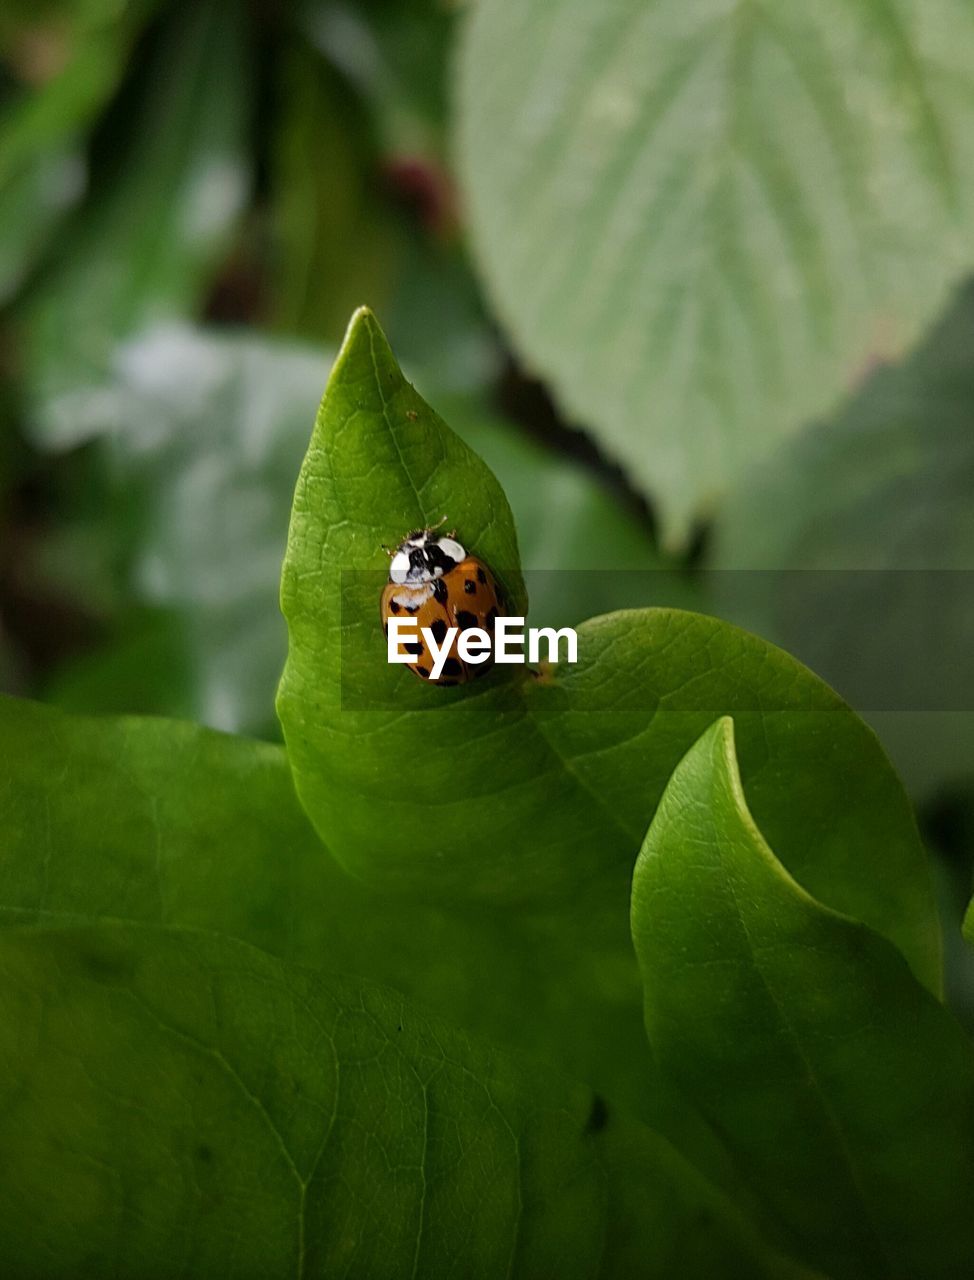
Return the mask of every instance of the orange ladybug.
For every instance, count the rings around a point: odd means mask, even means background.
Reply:
[[[467,663],[459,657],[457,648],[460,632],[477,627],[493,637],[494,624],[501,609],[501,596],[494,577],[484,563],[468,553],[452,534],[440,536],[432,527],[410,533],[391,554],[389,580],[382,593],[380,611],[384,631],[387,635],[390,617],[414,616],[417,621],[417,639],[401,641],[401,651],[412,655],[406,666],[421,678],[443,686],[459,685],[484,674],[494,665],[492,655],[480,663]],[[434,660],[422,631],[429,629],[438,645],[442,645],[451,626],[458,629],[438,678],[433,678]]]

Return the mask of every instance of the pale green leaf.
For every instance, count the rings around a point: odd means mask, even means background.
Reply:
[[[974,15],[964,0],[839,0],[761,4],[743,0],[611,0],[597,5],[584,0],[482,0],[472,8],[459,59],[457,154],[477,251],[489,293],[523,357],[549,379],[566,412],[585,426],[659,504],[671,540],[684,537],[690,521],[772,445],[830,406],[871,360],[904,349],[933,317],[960,270],[970,267],[974,196]]]

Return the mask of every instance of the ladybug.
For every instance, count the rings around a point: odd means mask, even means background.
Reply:
[[[380,612],[385,634],[392,616],[414,616],[417,620],[418,638],[401,641],[401,648],[412,655],[407,667],[421,678],[445,686],[461,684],[485,674],[493,664],[492,655],[480,663],[466,663],[457,654],[457,642],[461,631],[478,627],[493,637],[494,624],[501,609],[501,596],[494,577],[484,563],[468,553],[452,534],[440,536],[433,527],[411,532],[394,551],[386,548],[391,557],[389,580],[382,593]],[[438,646],[442,645],[451,626],[459,629],[438,678],[433,680],[434,660],[421,629],[430,629]]]

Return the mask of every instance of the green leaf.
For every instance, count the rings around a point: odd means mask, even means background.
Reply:
[[[0,921],[9,924],[99,923],[109,920],[195,928],[236,937],[290,961],[350,973],[395,987],[455,1023],[554,1062],[616,1101],[638,1107],[689,1143],[685,1122],[656,1098],[646,1107],[645,1078],[649,1069],[639,1013],[639,984],[624,916],[625,887],[612,906],[583,901],[528,913],[475,907],[453,909],[366,888],[343,872],[320,843],[297,803],[283,750],[172,721],[70,716],[24,701],[0,698]],[[534,1016],[522,1017],[526,1000]]]
[[[644,981],[646,1028],[660,1063],[725,1138],[743,1175],[788,1226],[813,1263],[835,1276],[957,1276],[974,1255],[974,1140],[968,1120],[974,1107],[974,1052],[953,1019],[914,979],[897,951],[867,928],[824,907],[795,882],[774,856],[747,808],[735,757],[732,722],[724,718],[705,733],[681,762],[668,785],[635,868],[631,925]]]
[[[969,268],[974,182],[974,134],[970,128],[974,19],[964,0],[754,5],[736,0],[589,3],[585,0],[485,0],[473,7],[460,52],[457,151],[475,245],[490,294],[525,358],[550,380],[566,412],[580,420],[659,504],[671,540],[684,538],[690,520],[776,442],[828,407],[871,360],[903,350],[931,320],[960,271]]]
[[[652,1132],[609,1112],[588,1090],[519,1063],[419,1014],[399,996],[364,984],[289,967],[242,944],[198,934],[104,926],[96,930],[5,934],[0,941],[0,1037],[5,1068],[0,1094],[0,1127],[5,1155],[0,1178],[0,1260],[8,1274],[251,1276],[630,1275],[794,1275],[791,1266],[775,1265],[729,1204]]]
[[[840,686],[863,685],[863,654],[874,678],[869,716],[913,790],[928,796],[973,776],[974,736],[970,683],[957,677],[969,668],[972,597],[970,571],[974,566],[974,511],[970,499],[974,446],[970,425],[974,402],[974,284],[967,283],[914,352],[900,364],[879,368],[832,419],[815,425],[778,451],[733,492],[715,531],[714,566],[718,569],[766,570],[767,598],[747,622],[802,657]],[[733,592],[741,575],[716,574]]]
[[[237,1],[206,0],[174,8],[160,39],[107,174],[96,175],[94,196],[64,241],[60,258],[26,311],[32,427],[38,440],[55,447],[76,438],[74,394],[104,384],[115,344],[147,326],[195,311],[225,248],[246,193],[250,174],[243,149],[251,99],[244,58],[245,14]]]
[[[343,865],[370,884],[445,900],[539,901],[588,895],[590,901],[618,902],[656,802],[677,761],[706,725],[723,712],[740,716],[745,777],[754,782],[756,810],[790,869],[831,905],[863,919],[898,943],[923,981],[939,989],[939,934],[928,869],[906,798],[873,735],[835,694],[786,654],[718,620],[663,609],[616,613],[579,628],[579,662],[534,673],[510,666],[466,687],[435,689],[387,662],[377,607],[388,564],[381,546],[445,515],[467,547],[493,567],[507,588],[508,613],[524,611],[514,531],[506,502],[491,474],[405,382],[370,312],[357,313],[331,377],[297,487],[281,590],[291,640],[277,702],[299,797],[324,841]]]

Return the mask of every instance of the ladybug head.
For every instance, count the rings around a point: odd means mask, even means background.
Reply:
[[[430,529],[413,532],[400,544],[392,558],[390,566],[389,580],[398,585],[421,585],[446,574],[458,563],[465,558],[466,553],[462,545],[452,538],[439,535]]]

